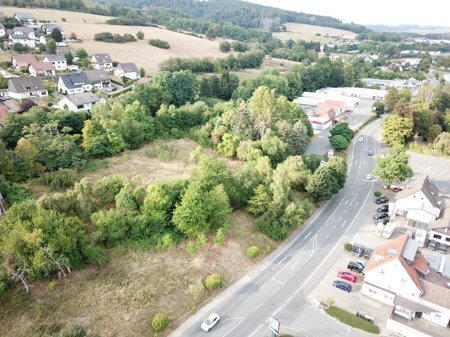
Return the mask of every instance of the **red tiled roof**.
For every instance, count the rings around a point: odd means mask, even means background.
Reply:
[[[52,63],[50,62],[34,62],[29,65],[31,66],[37,71],[50,71],[54,70],[54,67]]]
[[[17,63],[24,63],[29,64],[38,62],[38,61],[34,55],[30,54],[27,54],[23,55],[17,55],[13,56],[13,59],[15,59]]]
[[[315,110],[315,114],[325,118],[333,119],[336,115],[336,106],[332,104],[324,103],[318,103]]]

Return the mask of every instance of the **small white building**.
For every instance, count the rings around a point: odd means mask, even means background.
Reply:
[[[83,93],[65,96],[58,104],[59,109],[66,109],[72,111],[84,111],[91,112],[94,104],[100,101],[100,98],[96,95],[90,92]]]
[[[140,77],[140,72],[136,65],[133,63],[119,63],[114,71],[114,75],[118,77],[124,77],[128,78],[132,80],[139,79]]]
[[[52,64],[56,71],[62,71],[67,69],[67,62],[64,56],[56,55],[47,55],[43,58],[43,62],[49,62]]]
[[[94,69],[101,70],[109,70],[113,68],[113,62],[109,54],[105,53],[96,53],[98,54],[93,54],[91,58],[91,64],[93,65]]]
[[[18,78],[13,78],[9,80],[8,90],[10,98],[19,99],[39,97],[44,97],[49,95],[43,84],[40,78],[36,77],[20,77]]]

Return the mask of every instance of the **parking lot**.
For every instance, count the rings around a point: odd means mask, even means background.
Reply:
[[[430,178],[436,185],[441,191],[444,195],[450,196],[450,160],[445,158],[433,156],[410,152],[410,164],[415,174],[418,175],[427,174]]]
[[[351,128],[356,128],[366,120],[374,115],[372,111],[372,106],[375,101],[375,100],[370,99],[366,99],[360,98],[360,101],[358,105],[351,109],[354,111],[348,115],[347,120],[348,123]]]

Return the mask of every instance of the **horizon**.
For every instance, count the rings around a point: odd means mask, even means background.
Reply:
[[[376,6],[372,5],[373,8],[368,9],[368,4],[357,0],[346,0],[339,2],[328,0],[317,0],[300,4],[298,1],[286,0],[243,0],[249,2],[304,13],[333,17],[341,20],[346,23],[353,23],[364,25],[386,25],[391,26],[408,25],[431,26],[450,27],[450,21],[448,18],[448,11],[437,9],[443,6],[442,2],[437,0],[429,0],[427,8],[417,7],[406,7],[404,4],[386,0],[379,0]],[[353,8],[350,13],[348,8]]]

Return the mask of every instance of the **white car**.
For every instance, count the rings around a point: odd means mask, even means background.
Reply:
[[[371,174],[367,174],[366,177],[367,180],[371,180],[372,178]]]
[[[359,137],[358,140],[358,142],[363,142],[363,137]]]
[[[216,313],[212,313],[211,315],[207,317],[201,325],[201,329],[206,332],[207,332],[212,328],[219,322],[220,318],[220,316]]]

